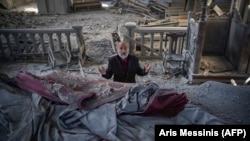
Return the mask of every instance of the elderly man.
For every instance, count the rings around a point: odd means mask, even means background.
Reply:
[[[151,68],[149,64],[145,65],[146,66],[142,69],[140,66],[138,58],[134,56],[129,54],[129,46],[128,42],[122,41],[118,43],[117,48],[117,55],[114,56],[110,58],[109,57],[108,66],[106,70],[103,66],[98,67],[99,72],[101,73],[104,78],[109,79],[114,75],[113,80],[113,81],[129,83],[134,83],[136,82],[135,79],[136,74],[140,76],[144,76],[148,74],[148,73]]]

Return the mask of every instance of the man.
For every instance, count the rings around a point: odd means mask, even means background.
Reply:
[[[113,81],[123,82],[128,83],[134,83],[136,82],[135,79],[136,74],[140,76],[144,76],[147,75],[151,68],[149,64],[145,65],[146,66],[142,69],[140,66],[138,58],[134,56],[129,54],[129,47],[128,42],[122,41],[123,42],[119,42],[117,46],[117,55],[114,56],[110,58],[109,57],[108,66],[106,70],[103,66],[98,67],[99,72],[101,73],[104,78],[109,79],[113,76]]]

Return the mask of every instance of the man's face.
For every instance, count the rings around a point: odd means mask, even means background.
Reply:
[[[128,54],[129,54],[129,50],[128,43],[126,42],[121,42],[119,43],[118,44],[117,51],[119,56],[123,59],[127,58]]]

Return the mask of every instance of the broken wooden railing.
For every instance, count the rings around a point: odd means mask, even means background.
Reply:
[[[82,35],[82,26],[73,26],[72,28],[58,29],[0,29],[0,55],[1,60],[12,60],[16,61],[23,60],[28,60],[42,62],[48,60],[52,66],[58,65],[70,63],[68,62],[73,59],[78,59],[83,64],[86,56],[85,51],[85,46],[84,39]]]
[[[125,27],[126,27],[128,32],[123,36],[129,40],[130,50],[130,54],[134,54],[140,58],[149,58],[147,59],[153,58],[158,59],[162,59],[163,56],[165,51],[169,51],[172,46],[173,40],[170,36],[166,36],[170,34],[182,33],[186,33],[187,31],[187,27],[141,27],[136,25],[136,23],[130,22],[127,23],[125,23]],[[181,38],[178,38],[177,42],[178,46],[178,48],[184,48],[182,47],[187,45],[186,44],[180,43]],[[186,36],[185,39],[183,40],[186,40]]]

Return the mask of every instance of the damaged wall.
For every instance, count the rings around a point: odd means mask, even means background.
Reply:
[[[37,5],[39,13],[40,14],[66,14],[70,12],[70,0],[37,0]]]
[[[237,68],[240,73],[247,73],[247,69],[249,69],[249,57],[250,53],[249,44],[249,36],[248,34],[249,26],[246,25],[241,23],[240,21],[234,18],[232,21],[231,26],[230,32],[227,49],[226,50],[226,56],[234,67]]]
[[[205,37],[204,41],[203,54],[208,54],[223,55],[225,54],[225,50],[227,42],[228,34],[230,26],[230,19],[228,18],[216,18],[211,19],[207,19],[207,25],[206,30]]]
[[[24,4],[24,3],[35,2],[35,0],[0,0],[0,3],[3,7],[7,9],[11,9],[17,6]]]

